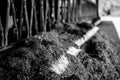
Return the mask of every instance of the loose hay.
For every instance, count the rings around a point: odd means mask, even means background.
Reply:
[[[66,30],[67,31],[60,32],[62,31],[59,32],[56,30],[49,32],[45,32],[35,37],[21,41],[13,46],[13,48],[4,52],[0,53],[0,80],[116,80],[120,79],[120,57],[119,52],[117,48],[114,43],[109,40],[101,31],[99,31],[90,39],[84,44],[81,47],[81,51],[75,51],[80,53],[75,56],[74,55],[74,49],[75,49],[79,49],[80,48],[73,42],[76,40],[80,39],[81,37],[83,33],[84,34],[89,30],[90,26],[89,24],[84,25],[80,24],[78,25],[74,25],[79,28],[79,30],[75,29],[71,29],[69,26]],[[70,49],[72,49],[71,53],[69,55],[66,51]],[[86,26],[85,30],[83,26]],[[75,48],[73,49],[69,47],[73,47]],[[78,34],[81,35],[81,36],[77,35]],[[76,30],[77,32],[77,33],[76,35]]]

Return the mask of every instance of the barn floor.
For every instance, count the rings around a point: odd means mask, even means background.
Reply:
[[[103,21],[102,23],[98,25],[101,30],[106,34],[107,34],[109,38],[113,39],[119,43],[120,43],[120,38],[119,40],[118,31],[117,33],[116,29],[111,21]]]

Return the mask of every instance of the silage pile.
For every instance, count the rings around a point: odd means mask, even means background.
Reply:
[[[78,39],[82,37],[86,32],[92,28],[92,25],[85,23],[81,23],[83,24],[72,25],[74,24],[65,24],[60,26],[56,25],[58,27],[57,28],[50,32],[44,32],[29,39],[26,39],[15,44],[12,49],[6,51],[1,53],[0,56],[0,80],[116,80],[120,79],[120,56],[117,47],[100,31],[97,32],[91,39],[81,46],[81,50],[77,56],[71,55],[66,52],[69,48],[71,46],[78,48],[78,47],[73,41]]]

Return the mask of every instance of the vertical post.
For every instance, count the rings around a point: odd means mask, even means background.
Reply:
[[[54,0],[48,0],[48,13],[47,26],[48,26],[47,29],[49,32],[51,30],[51,26],[54,18],[54,6],[53,8],[54,4]]]
[[[72,22],[75,23],[75,18],[76,14],[75,16],[76,11],[75,13],[76,4],[75,6],[76,2],[76,0],[73,0],[73,9],[72,14],[73,18],[72,16]]]
[[[54,12],[55,16],[56,21],[58,21],[58,17],[59,7],[59,0],[55,1],[57,0],[54,0],[54,5],[55,5],[54,7],[55,13]]]
[[[55,7],[58,7],[56,6],[55,6],[55,2],[58,2],[56,0],[52,0],[52,22],[56,21],[55,20]]]
[[[100,18],[99,9],[99,0],[96,0],[97,10],[96,8],[97,15],[98,20]]]
[[[7,0],[7,9],[6,20],[5,33],[5,46],[9,45],[8,44],[8,37],[9,25],[8,26],[9,20],[10,8],[10,0]]]
[[[18,29],[19,33],[18,31],[19,35],[19,40],[21,40],[22,31],[23,19],[23,10],[24,4],[24,0],[21,0],[21,9],[20,13],[21,11],[20,16],[20,20],[19,31]]]
[[[58,0],[58,11],[57,18],[57,22],[60,22],[61,18],[61,0]]]
[[[51,27],[53,23],[55,20],[55,2],[54,4],[55,0],[48,0],[47,3],[48,7],[47,5],[48,9],[47,7],[47,16],[48,14],[47,18],[48,16],[47,23],[47,30],[50,31],[51,29]]]
[[[75,15],[74,13],[75,17],[75,24],[78,20],[77,21],[78,15],[77,14],[78,10],[79,0],[75,0],[75,5],[74,3],[75,7]]]
[[[60,11],[59,18],[60,16],[60,21],[62,21],[63,17],[63,0],[60,0],[59,5],[60,10],[59,13]]]
[[[47,21],[47,0],[44,0],[44,5],[42,6],[46,6],[44,8],[44,30],[46,33],[47,29],[47,25],[46,27]]]
[[[0,18],[0,26],[1,38],[1,47],[5,46],[4,45],[4,35],[3,28],[1,20],[1,16]]]
[[[44,0],[44,5],[42,6],[46,6],[44,8],[45,12],[44,10],[44,31],[46,32],[49,26],[47,26],[48,22],[48,16],[49,6],[48,8],[49,4],[48,6],[48,0]]]
[[[65,0],[62,0],[62,22],[65,22],[65,16],[66,18],[65,9]]]
[[[27,34],[27,38],[31,37],[30,36],[30,30],[28,17],[27,7],[27,3],[26,0],[24,0],[24,6],[25,18],[27,26],[27,32],[28,30]]]
[[[70,22],[71,20],[70,21],[71,17],[71,1],[70,0],[66,0],[68,1],[68,5],[67,10],[68,8],[67,13],[67,21]]]
[[[46,0],[46,25],[47,31],[50,31],[51,27],[52,21],[50,14],[50,7],[49,0]],[[54,6],[52,11],[53,13],[54,15]],[[52,5],[54,5],[53,3]]]
[[[66,0],[64,0],[64,13],[65,19],[64,19],[66,23],[67,19],[67,11],[68,1]]]
[[[31,0],[31,4],[32,6],[31,10],[30,23],[30,33],[29,34],[31,38],[32,35],[32,27],[33,21],[33,17],[34,5],[34,0]]]
[[[16,16],[16,13],[14,3],[15,5],[14,0],[11,0],[12,7],[13,15],[14,24],[16,29],[17,41],[19,40],[19,34],[18,36],[19,32],[18,34],[18,28]]]
[[[81,0],[77,0],[76,5],[76,22],[79,22],[79,17],[81,14]]]
[[[35,5],[34,10],[35,22],[35,27],[37,35],[38,33],[38,23],[37,16],[36,3],[35,3],[34,7]]]
[[[44,0],[40,0],[40,23],[42,24],[40,24],[42,31],[45,30],[47,29],[45,28],[44,30],[44,7],[43,3],[44,5]]]
[[[71,22],[75,21],[74,20],[73,17],[74,19],[74,0],[71,0]]]
[[[48,17],[49,9],[48,0],[45,0],[45,7],[46,5],[45,9],[46,7],[45,12],[45,21],[44,21],[45,23],[44,28],[45,33],[49,27],[49,26],[46,25],[50,23],[48,21]]]
[[[64,0],[61,0],[61,22],[65,21],[64,20]]]
[[[82,16],[82,0],[80,0],[79,9],[79,16],[78,20],[80,21],[80,19]]]
[[[52,16],[53,12],[52,9],[53,11],[52,3],[53,5],[53,0],[48,0],[49,8],[49,13],[48,17],[49,15],[49,20],[52,20]]]
[[[65,1],[67,0],[62,0],[62,22],[65,22],[66,16],[66,8]]]

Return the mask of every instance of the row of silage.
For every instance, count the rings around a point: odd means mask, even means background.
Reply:
[[[0,54],[0,79],[3,80],[40,80],[38,79],[45,80],[94,80],[92,79],[100,80],[98,79],[107,80],[118,80],[120,76],[119,65],[119,57],[120,57],[116,47],[113,44],[104,34],[102,31],[99,31],[91,38],[81,46],[79,47],[73,42],[83,37],[87,32],[93,28],[93,25],[87,23],[83,23],[81,24],[76,24],[78,25],[70,24],[65,24],[62,26],[57,27],[54,30],[50,32],[44,32],[39,35],[23,40],[15,44],[12,48],[5,51]],[[67,52],[71,46],[75,48],[80,49],[79,53],[75,56],[67,53]],[[67,28],[63,27],[63,26],[67,26],[65,27]]]

